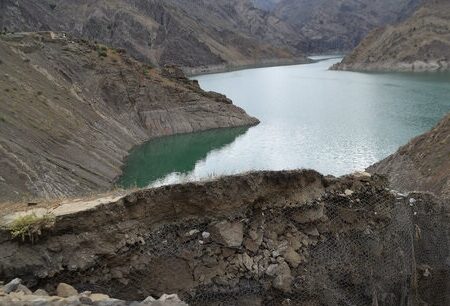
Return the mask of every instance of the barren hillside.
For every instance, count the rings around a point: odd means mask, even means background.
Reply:
[[[382,161],[369,168],[370,172],[378,173],[387,175],[393,187],[401,191],[428,191],[447,199],[450,199],[450,114],[448,114],[438,125],[429,132],[412,140],[406,145],[401,148],[394,154]]]
[[[153,137],[225,127],[256,124],[257,120],[248,116],[243,110],[232,105],[230,100],[220,94],[203,92],[196,82],[190,81],[175,68],[166,68],[161,72],[124,55],[123,51],[68,38],[62,34],[38,33],[0,35],[0,199],[19,199],[24,195],[43,197],[63,196],[109,188],[121,172],[122,160],[133,146]]]
[[[66,31],[78,37],[94,40],[116,47],[124,48],[137,59],[156,65],[173,64],[190,67],[227,64],[237,66],[256,63],[271,59],[302,62],[306,60],[296,47],[295,41],[299,39],[294,29],[274,16],[253,7],[250,0],[201,0],[197,1],[157,0],[138,0],[88,1],[46,0],[42,1],[26,0],[20,1],[6,0],[0,2],[0,29],[5,28],[9,31],[39,31],[43,30]]]
[[[425,3],[413,16],[404,22],[394,26],[390,26],[376,30],[370,33],[352,53],[344,58],[345,59],[333,69],[345,70],[400,71],[429,71],[450,70],[450,2],[446,0],[430,0]]]
[[[339,0],[253,0],[258,7],[272,12],[275,16],[288,23],[296,26],[298,34],[306,38],[300,41],[302,51],[314,53],[351,50],[373,29],[400,21],[410,16],[417,7],[421,0]]]

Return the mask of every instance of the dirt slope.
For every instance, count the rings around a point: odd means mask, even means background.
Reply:
[[[395,71],[441,71],[450,69],[450,2],[446,0],[429,0],[410,18],[404,22],[394,26],[390,26],[376,30],[370,33],[352,53],[344,58],[343,62],[336,65],[334,69],[344,70]]]
[[[393,187],[401,191],[411,191],[415,190],[431,192],[443,198],[450,199],[450,114],[448,114],[438,125],[429,132],[412,140],[406,145],[401,148],[394,154],[369,168],[370,172],[387,175]]]
[[[447,305],[450,300],[448,279],[450,270],[446,261],[449,255],[450,237],[449,207],[427,195],[415,194],[405,197],[388,190],[386,180],[361,174],[342,178],[324,177],[313,171],[286,171],[282,172],[260,172],[223,178],[209,182],[176,185],[134,192],[119,198],[101,201],[69,203],[49,211],[55,217],[53,224],[45,223],[25,236],[13,238],[4,217],[0,221],[0,257],[0,279],[7,281],[20,276],[30,288],[45,288],[51,294],[59,282],[72,284],[80,291],[102,292],[124,300],[141,300],[150,295],[159,297],[163,292],[176,293],[190,305],[214,306],[225,305],[292,305],[296,306],[353,305],[405,306],[410,305]],[[16,216],[8,221],[18,220]]]
[[[220,94],[203,92],[196,83],[188,80],[175,68],[158,71],[131,59],[120,51],[57,35],[49,33],[37,34],[0,35],[0,199],[16,199],[26,195],[42,197],[64,196],[109,188],[121,172],[122,160],[133,146],[153,137],[225,127],[257,124],[257,120],[249,116],[241,109],[232,105],[230,100]]]

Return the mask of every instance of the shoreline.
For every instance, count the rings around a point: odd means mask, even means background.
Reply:
[[[450,63],[446,61],[436,61],[430,62],[418,61],[413,62],[389,62],[367,63],[343,63],[345,62],[338,63],[329,68],[330,70],[337,71],[369,72],[390,73],[403,73],[401,72],[410,73],[446,73],[450,72]]]
[[[204,75],[229,72],[250,69],[283,66],[297,65],[314,63],[317,60],[314,60],[309,57],[295,57],[297,58],[281,59],[277,58],[273,59],[269,59],[253,61],[245,61],[233,63],[227,63],[215,65],[210,65],[194,67],[181,67],[186,76],[190,78],[197,76]]]

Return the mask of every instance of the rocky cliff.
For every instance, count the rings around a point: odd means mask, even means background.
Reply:
[[[393,187],[401,191],[410,191],[415,190],[431,192],[440,197],[450,199],[450,114],[448,114],[440,123],[429,132],[412,140],[406,145],[402,147],[394,154],[376,164],[369,168],[370,172],[383,174],[388,177]]]
[[[299,41],[299,48],[309,53],[320,53],[352,50],[370,31],[378,27],[397,22],[410,16],[422,0],[379,0],[375,1],[371,0],[253,0],[256,6],[269,11],[282,20],[295,26],[299,35],[304,38]]]
[[[71,1],[53,0],[38,1],[30,0],[5,0],[0,3],[0,28],[9,31],[40,31],[44,30],[65,31],[78,37],[93,40],[116,47],[125,49],[135,58],[155,65],[174,64],[186,67],[190,67],[226,65],[237,66],[257,64],[261,61],[274,60],[293,62],[305,62],[307,58],[295,47],[298,36],[292,27],[271,14],[255,8],[249,0],[202,0],[198,1],[158,0]]]
[[[400,71],[435,71],[450,70],[450,2],[446,0],[431,0],[425,2],[423,6],[410,18],[404,22],[394,26],[390,26],[376,30],[370,33],[352,53],[344,58],[342,62],[334,67],[334,69],[345,70]]]
[[[249,116],[241,109],[233,105],[224,95],[202,91],[196,82],[186,79],[181,71],[173,67],[158,70],[127,57],[124,51],[85,41],[75,40],[61,33],[46,32],[0,35],[0,199],[17,200],[24,196],[49,197],[71,195],[110,188],[121,171],[122,161],[132,147],[154,137],[218,128],[257,124],[257,120]]]
[[[71,283],[79,291],[101,292],[125,300],[141,300],[148,296],[159,296],[163,293],[176,293],[191,305],[445,305],[450,301],[448,286],[449,268],[445,261],[449,257],[450,236],[448,203],[441,202],[429,195],[419,194],[403,195],[390,191],[384,179],[363,173],[341,178],[324,177],[313,171],[291,171],[287,172],[261,172],[222,178],[216,181],[169,186],[134,192],[118,197],[66,203],[62,206],[9,213],[2,210],[0,237],[0,278],[7,282],[19,276],[30,289],[43,288],[53,295],[60,283]]]

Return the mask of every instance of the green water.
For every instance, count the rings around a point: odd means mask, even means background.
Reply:
[[[152,184],[157,185],[204,178],[212,175],[229,174],[253,170],[276,170],[306,168],[315,169],[325,174],[340,175],[363,169],[394,152],[413,137],[431,129],[450,109],[450,73],[413,74],[401,73],[360,73],[328,71],[329,67],[340,59],[328,59],[313,64],[245,70],[197,77],[203,89],[224,93],[250,114],[260,119],[262,124],[247,130],[235,129],[168,137],[154,140],[134,150],[129,158],[120,182],[125,186],[136,185],[142,187]]]
[[[133,151],[131,153],[127,160],[127,165],[125,169],[124,174],[120,179],[119,184],[123,186],[137,186],[142,187],[171,173],[188,173],[193,171],[197,162],[207,157],[208,153],[224,148],[246,132],[249,128],[232,128],[230,129],[220,129],[196,133],[177,135],[169,137],[158,138],[146,143]]]

